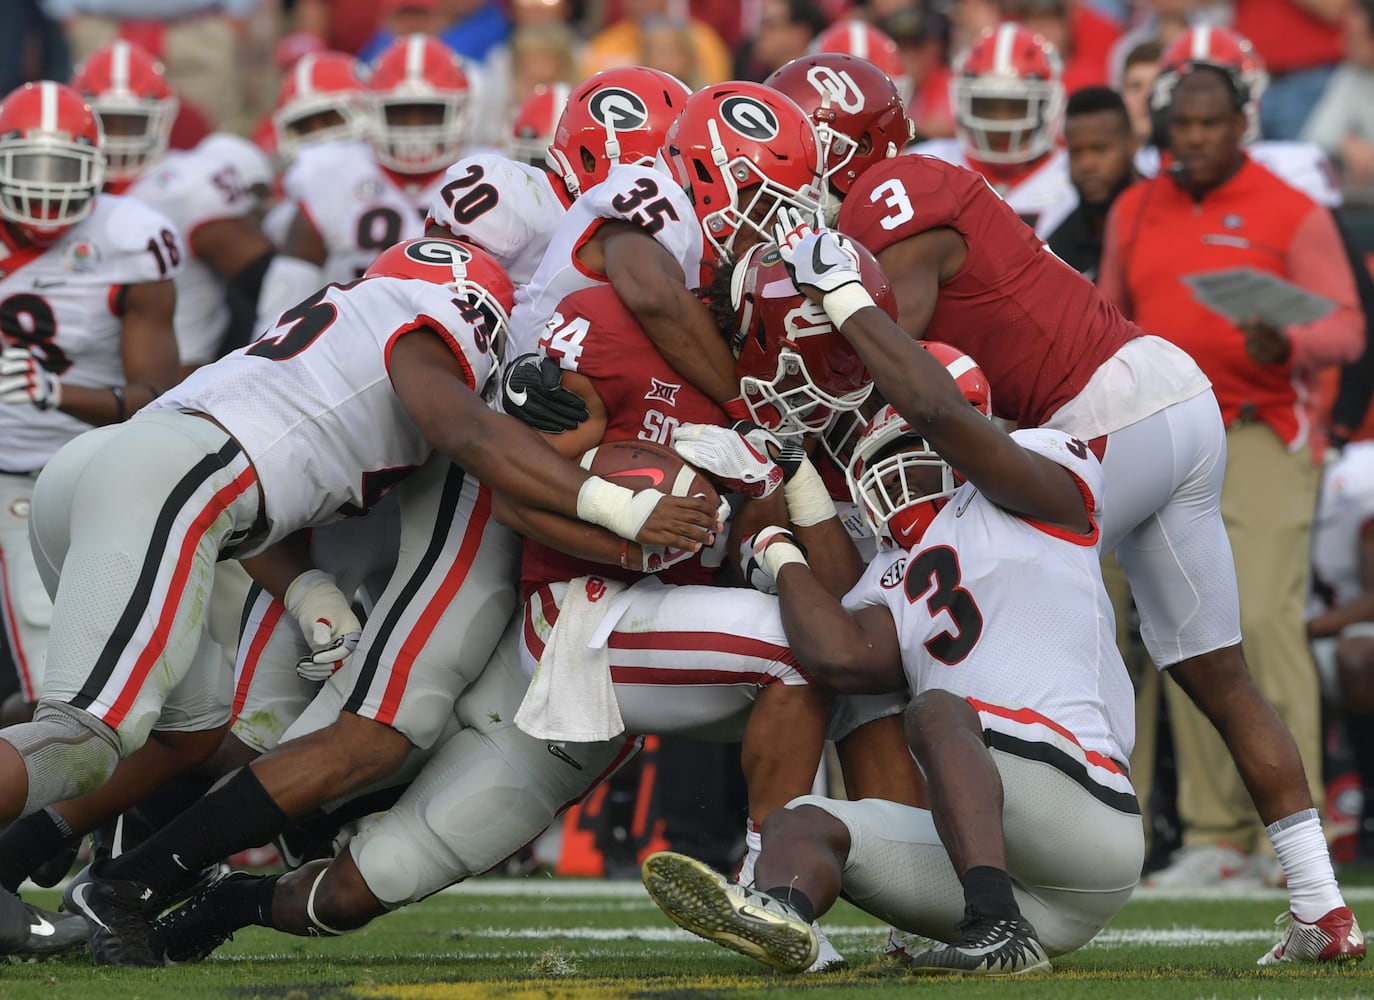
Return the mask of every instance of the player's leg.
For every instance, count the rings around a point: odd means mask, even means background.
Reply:
[[[52,604],[35,565],[29,542],[29,515],[35,476],[0,474],[0,623],[3,627],[3,659],[7,659],[15,670],[19,683],[18,697],[21,703],[31,706],[37,701],[46,654],[47,632],[51,620]]]

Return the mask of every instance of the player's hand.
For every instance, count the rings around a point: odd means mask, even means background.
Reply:
[[[350,603],[330,575],[318,570],[310,570],[297,577],[288,588],[285,601],[286,608],[297,620],[312,650],[310,655],[299,660],[296,667],[298,675],[305,679],[315,681],[327,679],[356,647],[361,637],[362,626],[352,610]]]
[[[1287,361],[1291,354],[1291,341],[1284,331],[1256,317],[1240,322],[1239,327],[1245,337],[1247,352],[1253,361],[1261,365],[1281,364]]]
[[[744,539],[740,546],[740,562],[746,579],[750,586],[766,594],[775,594],[777,590],[777,576],[783,566],[793,562],[806,564],[805,549],[790,530],[774,525],[766,527]]]
[[[635,536],[635,540],[642,545],[655,545],[687,550],[692,554],[713,542],[715,533],[723,530],[723,516],[720,508],[725,504],[716,505],[703,496],[681,497],[658,493],[658,499],[649,515]],[[645,494],[657,493],[651,490]]]
[[[799,211],[785,207],[779,210],[774,235],[787,270],[798,288],[813,298],[822,297],[856,282],[862,287],[859,258],[846,237],[805,220]]]
[[[729,491],[756,499],[766,497],[775,491],[783,482],[783,469],[768,456],[767,439],[778,440],[768,432],[752,424],[746,424],[748,431],[743,433],[734,429],[704,424],[686,423],[674,428],[671,441],[672,448],[690,465],[710,473]]]
[[[502,397],[505,411],[535,429],[547,433],[560,433],[574,429],[589,417],[587,407],[581,396],[561,386],[561,368],[555,359],[531,352],[517,357],[505,370],[502,380]]]
[[[8,347],[0,355],[0,400],[8,404],[18,404],[29,403],[42,411],[60,406],[62,384],[56,375],[43,368],[37,356],[27,349],[16,347]]]

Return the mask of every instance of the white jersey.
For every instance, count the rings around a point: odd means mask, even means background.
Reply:
[[[485,341],[464,318],[450,290],[420,279],[374,277],[346,286],[331,285],[282,315],[280,323],[262,339],[202,368],[154,402],[151,408],[208,413],[234,437],[254,464],[264,497],[270,535],[255,551],[303,527],[315,526],[369,509],[393,485],[433,451],[400,402],[389,379],[388,362],[393,339],[421,325],[434,327],[457,357],[473,391],[481,391],[493,367]]]
[[[1262,140],[1246,146],[1245,151],[1254,160],[1288,184],[1317,202],[1330,208],[1340,207],[1343,200],[1338,179],[1325,153],[1316,144],[1297,141]],[[1152,147],[1141,147],[1135,158],[1136,169],[1143,177],[1155,177],[1159,171],[1160,149]]]
[[[202,365],[217,358],[230,320],[226,282],[210,265],[195,255],[192,243],[197,228],[222,220],[248,217],[255,206],[249,183],[216,145],[208,140],[193,150],[170,152],[128,190],[128,195],[168,216],[184,238],[185,266],[176,281],[177,298],[174,325],[182,365]]]
[[[1042,240],[1046,240],[1078,205],[1078,196],[1069,178],[1067,151],[1057,147],[1032,170],[1009,185],[998,182],[994,177],[984,175],[989,184],[1026,223],[1031,226]],[[932,156],[957,166],[978,172],[978,167],[969,162],[962,145],[956,138],[930,140],[914,145],[909,152]]]
[[[1079,481],[1094,518],[1093,536],[1079,536],[1020,518],[991,503],[973,484],[965,482],[931,523],[915,549],[882,551],[844,601],[850,611],[877,604],[890,609],[899,633],[905,673],[912,695],[940,688],[1002,711],[981,711],[984,723],[1011,737],[1056,742],[1065,732],[1084,750],[1124,765],[1134,744],[1134,693],[1115,641],[1115,617],[1101,578],[1097,532],[1104,478],[1099,462],[1085,444],[1058,431],[1035,427],[1012,432],[1017,443],[1069,469]],[[1104,769],[1094,780],[1128,794],[1132,787],[1124,774]]]
[[[605,276],[591,272],[576,259],[576,252],[605,220],[627,221],[643,227],[682,265],[688,288],[695,289],[699,283],[704,239],[692,203],[680,186],[669,176],[650,167],[634,165],[614,165],[604,182],[583,193],[570,207],[553,234],[543,258],[529,284],[517,288],[506,353],[507,360],[535,350],[559,303],[571,293],[606,281]]]
[[[322,274],[326,282],[348,282],[362,275],[382,250],[399,242],[423,236],[426,211],[443,182],[441,176],[424,185],[402,186],[377,161],[371,145],[364,141],[322,143],[304,146],[283,179],[285,194],[314,225],[327,251]]]
[[[1360,579],[1360,536],[1366,524],[1374,519],[1374,442],[1356,442],[1345,447],[1339,460],[1326,467],[1313,526],[1311,546],[1311,560],[1314,586],[1310,611],[1314,614],[1349,603],[1363,592]]]
[[[65,384],[95,388],[124,386],[120,307],[124,287],[178,277],[184,255],[174,226],[166,217],[131,198],[100,194],[91,214],[45,251],[8,248],[0,239],[0,326],[6,346],[29,347]],[[31,472],[42,468],[59,448],[92,426],[55,408],[41,412],[32,405],[0,405],[0,471]]]

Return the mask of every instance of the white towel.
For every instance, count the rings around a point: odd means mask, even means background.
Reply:
[[[619,599],[628,589],[628,584],[596,577],[580,577],[570,581],[544,652],[514,720],[520,729],[535,738],[559,742],[601,742],[615,737],[625,730],[611,679],[608,642],[611,629],[600,627],[613,611],[617,619],[628,602]]]

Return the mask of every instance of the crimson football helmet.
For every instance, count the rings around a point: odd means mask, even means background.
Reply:
[[[346,53],[328,51],[307,53],[296,62],[282,80],[272,121],[278,155],[286,162],[293,161],[302,146],[319,142],[361,139],[367,135],[367,113],[364,106],[365,86],[356,60]]]
[[[567,84],[555,83],[550,85],[539,85],[519,107],[513,119],[507,145],[507,155],[514,160],[536,167],[546,168],[549,148],[553,141],[557,125],[567,104],[571,89]]]
[[[378,162],[397,173],[412,175],[432,174],[444,169],[457,159],[465,141],[465,124],[470,82],[461,58],[440,41],[429,35],[414,34],[398,39],[376,59],[368,84],[373,113],[372,138]]]
[[[946,461],[927,444],[889,403],[885,405],[872,417],[856,445],[846,473],[853,499],[876,537],[890,539],[905,549],[918,543],[928,526],[962,482]],[[972,358],[952,346],[937,342],[923,342],[922,346],[943,364],[965,397],[983,417],[991,418],[991,392],[985,375]],[[940,469],[940,488],[931,490],[919,485],[914,471],[923,468]]]
[[[732,259],[739,234],[746,230],[767,241],[779,207],[793,206],[809,218],[819,209],[821,166],[819,139],[807,115],[789,97],[761,84],[736,81],[706,87],[694,93],[669,129],[659,155],[692,200],[707,243],[722,259]]]
[[[1052,45],[1037,33],[1019,24],[1005,22],[987,30],[956,60],[949,90],[957,133],[968,157],[987,164],[1018,164],[1032,162],[1053,149],[1060,126],[1065,100],[1061,59]]]
[[[107,181],[130,183],[164,155],[169,146],[171,130],[179,109],[179,102],[166,80],[162,65],[140,46],[123,40],[116,40],[93,53],[77,71],[70,85],[91,105],[100,118],[104,135]]]
[[[683,110],[692,91],[673,75],[642,66],[605,69],[571,90],[548,150],[547,164],[564,182],[572,198],[605,179],[611,166],[619,163],[634,164],[653,162],[669,127]]]
[[[1155,113],[1166,112],[1172,102],[1174,90],[1180,80],[1195,68],[1209,67],[1220,71],[1228,77],[1247,117],[1248,126],[1245,138],[1247,142],[1258,140],[1260,133],[1259,104],[1269,80],[1264,64],[1250,41],[1243,36],[1225,27],[1204,26],[1191,28],[1166,48],[1159,61],[1160,71],[1155,80],[1151,93],[1151,110]]]
[[[838,200],[846,195],[859,175],[869,167],[900,152],[914,137],[914,126],[891,79],[870,61],[842,53],[825,52],[796,59],[773,72],[764,82],[792,99],[809,115],[817,131],[824,159],[824,178],[838,198],[827,198],[827,207],[838,211]]]
[[[22,85],[0,101],[0,215],[37,246],[49,246],[90,214],[104,179],[103,135],[97,114],[75,90],[58,83],[46,81]]]
[[[775,243],[758,243],[748,249],[731,274],[731,303],[738,326],[731,343],[740,383],[740,395],[754,421],[786,437],[823,430],[834,415],[858,410],[873,388],[870,377],[857,353],[834,327],[821,305],[808,299],[793,283]],[[874,256],[859,244],[848,241],[858,260],[864,286],[882,309],[895,319],[898,307],[891,285]]]
[[[488,338],[494,359],[501,359],[514,302],[514,285],[502,265],[478,246],[450,239],[426,237],[402,242],[383,251],[365,272],[364,278],[387,277],[424,280],[447,287],[465,302],[464,317],[475,324],[481,324]]]
[[[814,39],[809,50],[814,53],[844,53],[870,62],[891,79],[905,107],[909,106],[914,95],[914,82],[908,74],[896,41],[879,28],[860,20],[845,20],[832,25]]]

